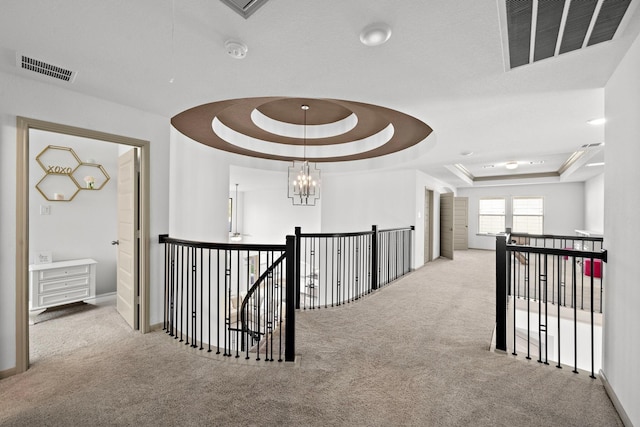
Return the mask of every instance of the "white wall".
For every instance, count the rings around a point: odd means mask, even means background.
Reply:
[[[506,227],[511,227],[511,197],[518,196],[544,196],[544,234],[575,235],[575,229],[584,229],[585,196],[584,183],[558,183],[556,184],[543,184],[462,188],[458,189],[458,197],[469,197],[469,247],[480,249],[495,249],[495,236],[478,235],[478,213],[479,199],[485,197],[506,197]]]
[[[595,234],[603,234],[604,226],[604,174],[601,174],[593,178],[592,178],[585,182],[585,230],[589,231]]]
[[[150,226],[151,288],[151,322],[156,323],[162,320],[162,289],[163,254],[158,244],[157,236],[167,232],[168,226],[169,149],[169,119],[80,94],[72,91],[73,87],[62,83],[49,84],[8,74],[0,73],[0,203],[2,207],[0,218],[0,239],[3,243],[0,252],[0,269],[3,281],[0,285],[0,372],[15,367],[16,317],[15,309],[16,249],[16,115],[151,141],[150,155],[151,159],[151,222]]]
[[[424,193],[426,188],[434,191],[434,259],[440,256],[439,199],[445,184],[428,175],[414,170],[403,170],[401,171],[384,171],[329,175],[323,179],[322,214],[322,232],[370,231],[372,225],[378,225],[379,229],[415,226],[414,237],[413,269],[423,265],[424,257]]]
[[[323,178],[322,209],[322,233],[365,231],[371,230],[372,225],[378,225],[378,229],[393,228],[414,225],[416,200],[415,199],[415,171],[388,171],[330,175]]]
[[[97,295],[116,291],[116,261],[117,251],[110,241],[117,240],[117,168],[119,144],[100,141],[38,130],[30,130],[30,157],[29,172],[30,176],[29,193],[29,233],[30,263],[34,262],[36,252],[43,251],[51,252],[54,261],[59,261],[83,258],[92,258],[98,261],[97,270],[96,291]],[[68,147],[73,149],[83,163],[88,161],[102,165],[111,179],[99,190],[80,190],[72,201],[49,201],[34,187],[46,174],[35,158],[49,145]],[[51,191],[65,192],[61,187],[67,182],[70,189],[74,188],[70,180],[50,182]],[[50,150],[41,157],[56,166],[54,155],[67,152],[51,152]],[[41,215],[41,207],[49,207],[50,215]],[[97,185],[105,180],[95,172]],[[82,186],[86,183],[81,179],[86,175],[81,173],[77,178]],[[49,183],[45,180],[39,186],[44,190]],[[71,197],[71,193],[67,191],[66,198]],[[84,168],[77,171],[84,172],[88,169]],[[51,198],[51,194],[43,191]]]
[[[638,165],[640,153],[640,77],[640,39],[638,37],[605,87],[605,113],[607,120],[605,131],[606,149],[604,215],[604,242],[609,254],[606,272],[607,276],[607,287],[604,303],[605,318],[604,327],[604,373],[634,426],[640,426],[640,368],[637,359],[640,352],[640,310],[638,305],[640,301],[640,287],[638,281],[638,261],[640,257],[640,232],[638,226],[638,213],[640,209],[640,199],[637,185],[640,180],[640,169]]]
[[[217,242],[227,242],[228,234],[229,160],[230,156],[226,153],[191,140],[171,127],[170,138],[170,163],[169,174],[171,178],[169,196],[169,236],[176,238],[190,240]]]
[[[241,211],[243,215],[243,222],[242,232],[248,234],[243,240],[248,243],[285,244],[287,235],[295,235],[295,226],[300,226],[303,233],[319,233],[321,226],[321,201],[315,206],[294,206],[288,197],[286,188],[244,192],[240,198],[244,203],[244,207]],[[286,174],[282,175],[282,182],[286,183]]]

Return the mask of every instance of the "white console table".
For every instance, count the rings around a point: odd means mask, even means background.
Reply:
[[[34,264],[29,266],[30,276],[30,319],[33,324],[35,317],[48,308],[61,305],[95,298],[96,286],[96,271],[97,261],[90,259],[80,259],[44,264]]]

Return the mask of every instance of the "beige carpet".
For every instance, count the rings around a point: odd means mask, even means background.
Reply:
[[[438,260],[365,299],[341,307],[297,313],[297,364],[259,361],[247,364],[199,356],[204,352],[180,345],[161,331],[143,335],[130,331],[111,306],[92,308],[42,322],[32,327],[34,363],[29,372],[0,381],[0,425],[33,426],[145,425],[162,426],[252,426],[501,426],[611,426],[622,425],[599,380],[589,380],[588,376],[488,351],[494,320],[494,253],[486,251],[456,252],[456,261]]]

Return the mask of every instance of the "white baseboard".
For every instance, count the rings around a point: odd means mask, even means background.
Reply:
[[[633,424],[630,419],[610,384],[609,383],[604,372],[600,369],[599,375],[604,386],[607,394],[612,402],[622,421],[625,427],[633,427]]]
[[[112,305],[116,303],[116,292],[112,292],[108,293],[97,295],[93,298],[86,299],[84,302],[94,305]]]

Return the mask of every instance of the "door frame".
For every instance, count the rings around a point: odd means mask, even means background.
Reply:
[[[149,257],[150,193],[149,189],[150,175],[150,142],[138,139],[18,116],[16,120],[17,135],[16,192],[16,361],[15,374],[26,371],[29,366],[29,276],[28,272],[29,260],[29,130],[34,129],[100,140],[106,142],[127,145],[140,148],[140,196],[139,200],[140,230],[139,274],[140,302],[140,330],[143,334],[149,331],[150,272]]]
[[[434,230],[434,191],[429,189],[428,187],[425,187],[425,201],[424,205],[428,205],[428,213],[426,208],[424,211],[425,216],[428,215],[428,220],[424,221],[425,230],[427,230],[423,234],[423,242],[424,240],[424,234],[428,234],[428,240],[425,246],[424,252],[428,252],[428,257],[423,257],[423,261],[425,264],[434,260],[433,252]]]

